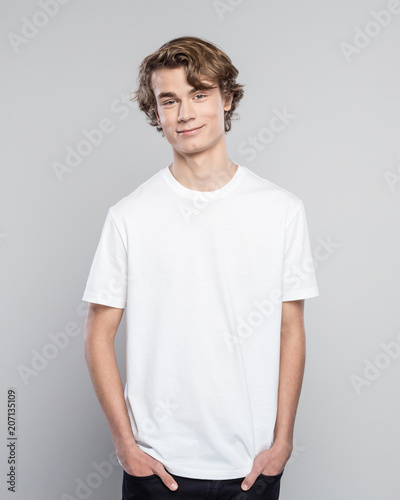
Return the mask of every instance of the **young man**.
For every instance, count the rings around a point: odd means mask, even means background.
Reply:
[[[236,83],[238,72],[227,55],[213,44],[195,37],[183,37],[171,40],[141,62],[136,96],[140,108],[171,145],[173,161],[109,209],[82,300],[90,302],[85,330],[85,354],[94,388],[107,420],[118,457],[123,469],[122,499],[243,499],[278,500],[281,476],[292,451],[294,423],[302,382],[305,359],[304,299],[319,295],[314,269],[303,202],[298,197],[228,158],[225,136],[230,129],[232,115],[244,93],[243,86]],[[127,333],[126,352],[126,384],[123,388],[115,356],[114,338],[125,308]]]

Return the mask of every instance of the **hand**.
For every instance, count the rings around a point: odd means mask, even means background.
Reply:
[[[134,445],[128,446],[119,451],[117,449],[117,456],[123,468],[128,474],[136,476],[146,476],[154,474],[157,474],[165,485],[170,489],[174,491],[178,488],[178,486],[175,480],[165,469],[162,463],[149,455],[142,450],[136,444]]]
[[[270,449],[264,450],[257,455],[254,460],[252,469],[248,475],[244,479],[241,485],[243,490],[247,490],[251,488],[260,474],[263,474],[273,476],[281,473],[290,457],[293,447],[291,444],[284,444],[274,443]]]

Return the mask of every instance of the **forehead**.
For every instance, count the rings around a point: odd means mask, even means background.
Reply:
[[[176,68],[163,68],[153,71],[151,78],[151,84],[156,96],[161,92],[175,92],[181,90],[186,90],[192,87],[187,80],[185,68],[183,67]],[[201,80],[207,84],[212,84],[216,85],[216,82],[201,74]]]

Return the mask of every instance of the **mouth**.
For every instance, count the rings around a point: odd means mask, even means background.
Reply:
[[[179,135],[182,136],[190,136],[195,134],[200,131],[203,127],[202,125],[201,127],[190,129],[179,131],[178,132]]]

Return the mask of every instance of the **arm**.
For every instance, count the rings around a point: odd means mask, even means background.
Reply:
[[[114,341],[124,310],[98,304],[90,303],[85,326],[85,357],[94,389],[107,421],[118,457],[123,455],[122,450],[126,447],[132,447],[137,446],[133,436],[125,401],[123,387],[115,355]]]
[[[301,391],[305,364],[305,348],[306,344],[305,339],[304,314],[304,299],[300,300],[282,302],[281,342],[280,359],[279,388],[278,391],[278,408],[274,436],[274,444],[279,445],[282,449],[286,449],[290,457],[293,447],[293,434],[296,414]]]
[[[104,413],[110,430],[117,455],[122,467],[128,474],[142,476],[157,474],[168,488],[172,490],[177,488],[173,477],[167,472],[162,463],[158,461],[140,449],[135,441],[132,431],[125,400],[123,387],[116,359],[114,343],[116,333],[122,317],[124,309],[111,307],[98,304],[90,303],[85,328],[85,357],[94,389]]]
[[[283,469],[290,457],[293,447],[293,433],[296,413],[301,390],[305,363],[305,339],[304,316],[304,299],[282,302],[281,337],[278,400],[277,414],[274,432],[274,442],[270,448],[259,453],[254,461],[252,469],[241,484],[242,488],[246,490],[252,486],[260,473],[272,476],[279,474]]]

